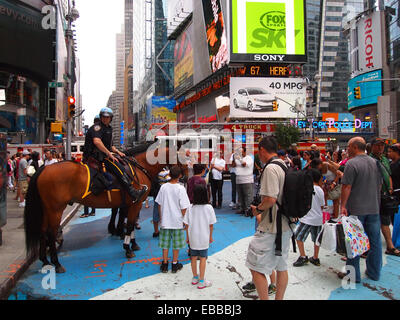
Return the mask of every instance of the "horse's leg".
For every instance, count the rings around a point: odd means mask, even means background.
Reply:
[[[131,234],[133,230],[133,224],[131,227],[128,223],[128,226],[125,234],[125,238],[124,242],[123,247],[126,252],[126,257],[128,258],[132,258],[136,256],[134,252],[130,249],[131,235]]]
[[[140,248],[137,244],[136,242],[134,229],[136,221],[137,221],[139,213],[142,207],[142,203],[139,203],[129,208],[128,214],[127,225],[127,231],[130,231],[131,243],[131,249],[132,251],[136,251],[140,250]]]
[[[65,273],[66,271],[64,267],[59,263],[57,252],[56,243],[57,230],[50,230],[48,234],[50,246],[50,256],[52,264],[55,266],[56,273]]]
[[[127,216],[127,208],[120,208],[119,211],[119,217],[118,221],[116,234],[121,237],[121,240],[124,239],[124,227],[125,219]]]
[[[126,252],[126,256],[129,258],[135,257],[135,255],[133,251],[130,247],[131,240],[132,234],[134,237],[134,224],[137,218],[138,213],[142,207],[142,203],[136,203],[128,207],[127,211],[128,215],[127,224],[127,228],[124,243],[124,248]],[[133,241],[135,241],[134,238]]]
[[[113,208],[112,211],[112,213],[109,224],[108,225],[108,232],[112,235],[116,235],[117,233],[115,227],[115,222],[118,211],[118,208]]]
[[[39,255],[39,259],[43,262],[43,266],[50,265],[50,263],[47,258],[47,236],[44,232],[41,236],[40,243]]]

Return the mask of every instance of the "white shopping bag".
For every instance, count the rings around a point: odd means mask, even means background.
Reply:
[[[336,250],[336,227],[337,223],[326,222],[323,226],[321,231],[317,238],[316,245],[321,247],[331,252],[335,252]]]

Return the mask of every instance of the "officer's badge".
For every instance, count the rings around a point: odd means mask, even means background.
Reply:
[[[101,129],[102,128],[98,125],[97,124],[94,128],[95,131],[100,131]]]

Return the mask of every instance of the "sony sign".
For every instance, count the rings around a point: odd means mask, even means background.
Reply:
[[[382,39],[381,16],[381,12],[374,12],[369,15],[364,17],[357,22],[358,38],[358,53],[359,71],[365,72],[370,70],[381,69],[383,64],[382,59]]]

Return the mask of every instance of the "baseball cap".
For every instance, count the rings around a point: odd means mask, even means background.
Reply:
[[[375,138],[371,141],[371,145],[380,144],[385,144],[385,141],[381,138],[377,137]]]
[[[23,156],[30,155],[29,151],[28,150],[24,150],[22,154]]]

